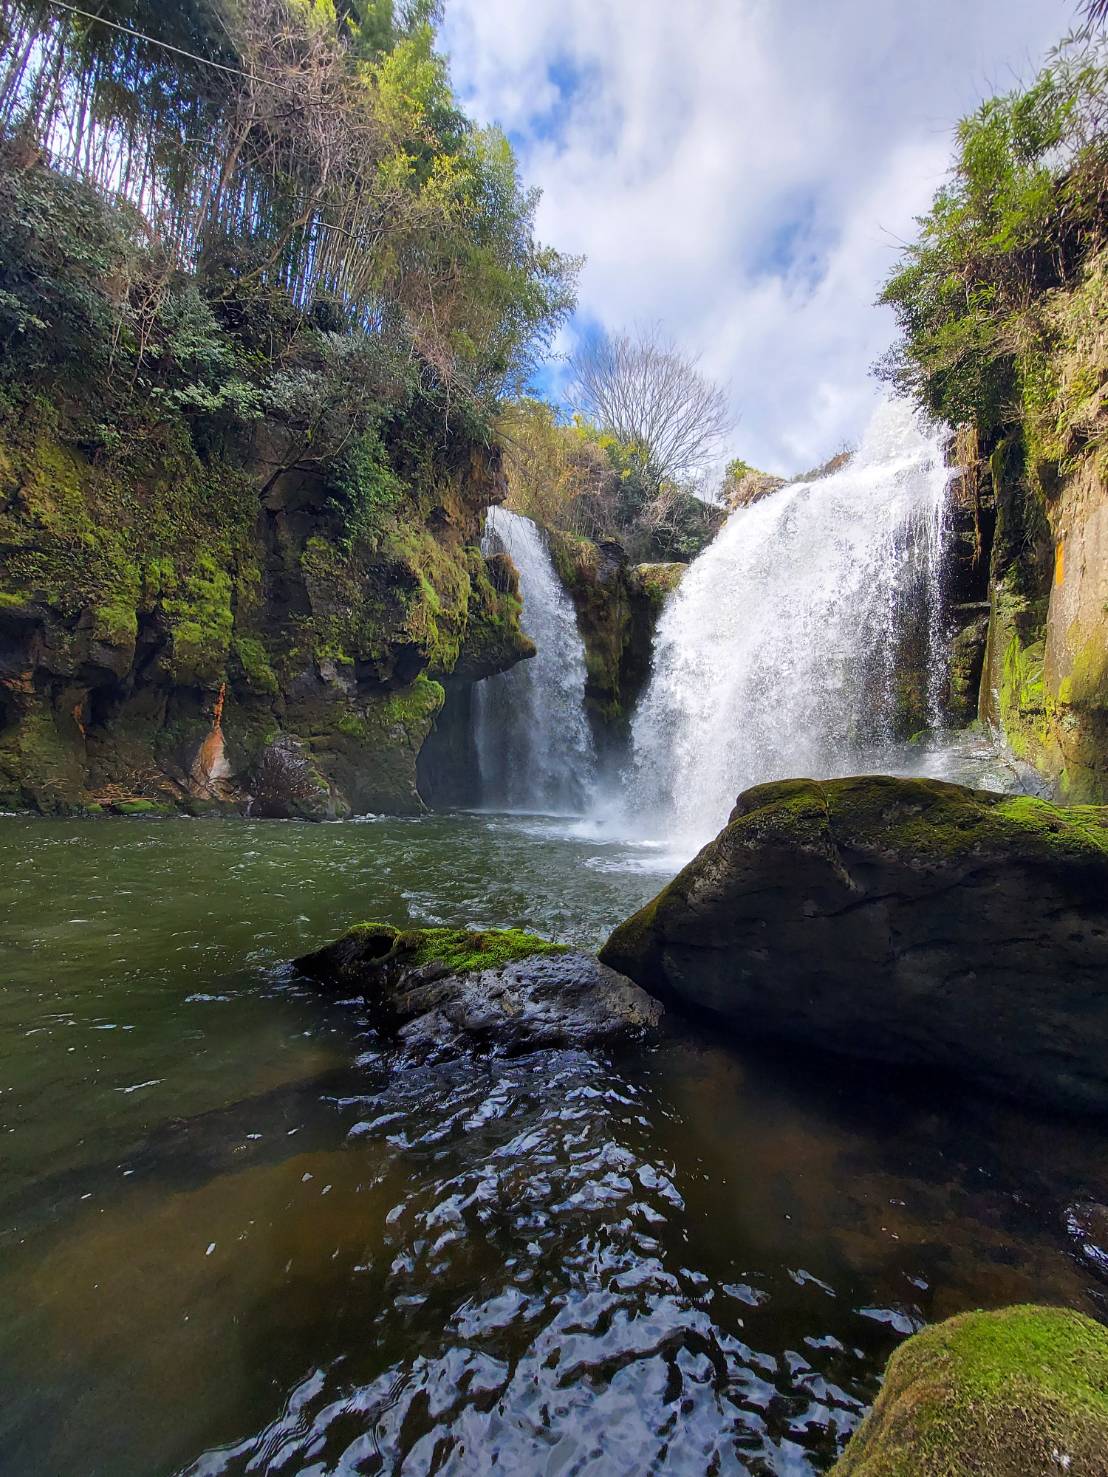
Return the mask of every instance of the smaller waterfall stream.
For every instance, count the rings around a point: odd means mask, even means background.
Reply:
[[[793,484],[731,516],[712,544],[694,563],[659,621],[652,679],[634,721],[631,796],[637,822],[657,834],[678,835],[701,844],[723,824],[739,791],[755,783],[793,776],[823,777],[890,767],[882,753],[896,736],[897,686],[905,678],[905,641],[918,644],[913,669],[930,673],[925,698],[934,724],[946,666],[942,648],[941,581],[945,497],[948,477],[938,433],[925,430],[904,402],[889,402],[878,409],[854,458],[838,472],[816,482]]]
[[[520,625],[537,646],[537,655],[502,674],[478,683],[474,692],[474,726],[480,773],[482,805],[491,808],[578,815],[585,809],[594,777],[595,752],[583,704],[586,675],[585,653],[571,601],[559,581],[541,533],[529,519],[494,506],[488,512],[482,547],[486,553],[507,552],[519,571],[523,607]]]

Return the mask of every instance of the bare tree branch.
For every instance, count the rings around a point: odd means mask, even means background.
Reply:
[[[638,330],[635,334],[604,335],[578,353],[572,362],[575,407],[626,445],[638,448],[655,482],[679,481],[699,474],[718,452],[734,422],[726,392],[699,372],[697,359],[683,356],[672,341],[655,328]]]

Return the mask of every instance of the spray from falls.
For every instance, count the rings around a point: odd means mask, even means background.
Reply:
[[[881,768],[903,705],[903,685],[912,672],[928,673],[917,699],[934,725],[945,674],[941,602],[944,506],[948,479],[938,433],[925,430],[904,402],[890,402],[877,410],[855,457],[837,473],[813,482],[792,484],[731,516],[717,537],[692,565],[658,625],[652,678],[634,720],[630,797],[634,815],[645,829],[701,842],[720,829],[740,791],[753,784],[793,776],[827,777]],[[906,645],[925,648],[906,663]]]
[[[541,533],[529,519],[494,506],[489,511],[482,546],[485,553],[507,552],[518,569],[523,606],[520,625],[537,646],[537,655],[502,674],[478,683],[474,692],[474,728],[479,765],[482,803],[485,807],[579,815],[587,805],[595,771],[595,752],[583,704],[586,675],[585,653],[571,601],[559,581]]]

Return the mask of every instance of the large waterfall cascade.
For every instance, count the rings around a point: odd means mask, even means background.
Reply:
[[[519,571],[523,607],[520,625],[537,646],[537,655],[500,675],[481,681],[474,690],[474,727],[480,774],[481,803],[489,808],[579,815],[587,806],[595,772],[595,751],[584,707],[586,672],[585,652],[572,604],[559,580],[540,530],[528,519],[496,506],[489,509],[482,546],[485,553],[508,552]]]
[[[656,639],[653,674],[635,718],[628,800],[635,822],[646,832],[702,843],[722,826],[740,790],[760,782],[795,776],[826,777],[886,768],[894,727],[898,659],[907,622],[914,622],[925,651],[933,723],[946,670],[941,602],[944,513],[948,480],[939,432],[922,426],[906,402],[892,401],[878,408],[853,459],[833,476],[790,485],[730,517],[711,545],[696,559],[661,617]]]

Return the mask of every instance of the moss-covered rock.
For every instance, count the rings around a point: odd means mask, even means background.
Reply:
[[[79,415],[42,397],[14,413],[0,405],[0,802],[48,811],[78,810],[134,793],[186,808],[197,797],[245,810],[259,784],[255,814],[331,816],[363,811],[418,812],[417,759],[450,681],[459,687],[528,656],[535,648],[520,631],[518,590],[509,567],[485,561],[476,546],[483,509],[503,494],[498,452],[434,430],[422,455],[411,459],[421,431],[399,437],[388,508],[376,522],[348,526],[327,483],[328,467],[270,473],[282,453],[272,428],[260,427],[257,446],[197,451],[183,420],[134,425],[109,456],[87,451]],[[219,780],[212,788],[211,755],[218,755]]]
[[[297,961],[299,967],[315,977],[332,980],[344,986],[365,983],[366,974],[438,964],[447,972],[462,974],[488,968],[497,968],[532,956],[567,953],[567,947],[518,929],[477,931],[458,928],[399,929],[387,923],[374,921],[354,925],[343,938],[318,953]]]
[[[514,1051],[554,1045],[582,1045],[643,1033],[660,1019],[660,1007],[629,981],[584,954],[520,930],[399,929],[381,921],[358,924],[336,942],[295,962],[305,974],[327,987],[361,992],[376,1027],[396,1038],[408,1057],[442,1056],[477,1047]]]
[[[1104,1477],[1108,1472],[1108,1329],[1075,1311],[1022,1305],[999,1311],[966,1313],[923,1331],[905,1342],[891,1358],[880,1397],[833,1470],[833,1477],[1056,1477]]]
[[[457,661],[448,675],[451,685],[468,684],[508,670],[519,662],[534,657],[536,650],[534,642],[523,633],[520,624],[522,608],[518,572],[507,554],[483,555],[478,548],[470,548],[465,553],[469,578],[469,601],[465,629]]]
[[[740,796],[727,827],[652,902],[613,933],[600,958],[661,998],[712,1013],[747,1036],[770,1036],[851,1056],[941,1068],[1014,1094],[1108,1112],[1108,807],[1061,808],[1031,797],[1006,797],[934,781],[868,777],[831,781],[794,780],[759,786]]]
[[[1047,401],[1059,413],[1053,418],[1029,407],[1022,423],[1009,429],[970,472],[987,487],[996,512],[990,551],[990,615],[980,691],[980,714],[998,727],[1017,756],[1036,766],[1066,798],[1081,802],[1108,800],[1108,463],[1102,449],[1108,430],[1108,410],[1095,395],[1080,402],[1081,435],[1076,436],[1056,388]]]
[[[601,543],[553,529],[547,534],[555,568],[574,605],[586,655],[585,705],[601,750],[624,739],[634,706],[650,674],[654,629],[667,597],[675,589],[688,565],[674,562],[630,565],[621,546],[612,540]]]
[[[425,809],[417,784],[417,756],[445,699],[443,687],[422,673],[410,686],[311,709],[294,709],[300,731],[305,734],[312,758],[354,813],[415,814]]]
[[[144,798],[119,799],[113,802],[112,808],[116,814],[123,816],[147,816],[170,815],[174,813],[174,807],[168,804]]]
[[[655,618],[660,614],[669,596],[679,585],[688,567],[686,564],[671,562],[657,563],[642,563],[634,566],[632,590],[641,595],[651,608]]]

